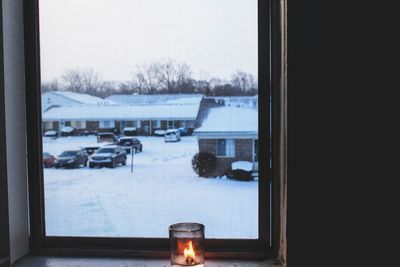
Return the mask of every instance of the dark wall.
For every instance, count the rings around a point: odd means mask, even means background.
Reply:
[[[367,43],[356,41],[363,29],[352,22],[362,25],[359,15],[365,12],[363,3],[355,9],[350,8],[350,2],[332,1],[288,0],[288,187],[288,215],[287,220],[288,266],[367,266],[360,263],[365,262],[372,254],[359,253],[361,247],[375,247],[380,245],[368,241],[374,230],[360,231],[369,218],[356,224],[354,218],[360,211],[353,206],[353,201],[359,197],[359,191],[366,185],[365,180],[353,187],[353,180],[358,177],[364,180],[366,167],[356,166],[359,160],[359,149],[371,149],[366,141],[361,147],[357,145],[364,135],[355,135],[354,130],[360,122],[361,117],[355,115],[359,110],[366,95],[365,84],[372,76],[365,75],[355,78],[363,65],[368,66],[368,53],[362,58],[355,57]],[[374,37],[371,30],[370,41]],[[368,107],[373,110],[373,104]]]
[[[10,257],[9,240],[9,232],[8,209],[8,202],[7,173],[6,150],[6,144],[5,117],[4,92],[4,74],[3,41],[3,36],[2,31],[3,27],[2,20],[3,22],[2,11],[2,3],[0,0],[0,267],[2,264],[6,264],[5,260]]]

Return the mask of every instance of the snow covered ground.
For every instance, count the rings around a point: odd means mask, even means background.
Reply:
[[[84,167],[77,169],[44,169],[46,235],[51,236],[87,236],[110,237],[168,237],[168,226],[175,223],[188,221],[204,223],[206,238],[258,238],[258,181],[245,182],[219,178],[211,179],[198,177],[191,167],[192,156],[199,150],[196,136],[189,136],[176,143],[165,143],[163,137],[139,137],[143,145],[143,151],[133,156],[133,172],[131,173],[131,157],[128,156],[127,166],[119,166],[114,169],[105,168],[91,169]],[[98,145],[94,136],[86,137],[62,137],[54,140],[44,139],[43,150],[58,156],[63,150],[77,148],[90,145]]]

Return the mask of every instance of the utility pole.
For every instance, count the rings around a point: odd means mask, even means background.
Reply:
[[[135,152],[134,153],[134,149],[135,148],[131,147],[131,174],[133,171],[133,160]]]

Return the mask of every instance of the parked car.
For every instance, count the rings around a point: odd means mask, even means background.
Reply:
[[[136,136],[137,134],[137,129],[134,127],[125,127],[123,130],[123,134],[126,136]]]
[[[118,140],[117,136],[112,132],[100,132],[102,133],[97,133],[97,141],[98,143],[103,142],[109,142],[114,143],[116,144]]]
[[[166,130],[158,129],[159,130],[155,130],[154,133],[156,136],[164,136],[166,132]]]
[[[181,136],[187,136],[192,135],[193,132],[193,128],[192,128],[181,127],[177,129],[180,131]]]
[[[62,127],[60,131],[62,137],[63,136],[73,136],[75,133],[75,129],[73,127],[67,126],[63,126],[65,127]]]
[[[118,140],[118,145],[124,147],[127,153],[131,153],[131,148],[134,149],[135,153],[140,152],[142,152],[143,148],[143,146],[140,140],[136,138],[128,136],[124,136],[126,137],[121,137],[119,141]]]
[[[87,154],[84,150],[80,149],[78,150],[68,150],[64,151],[58,156],[54,162],[56,168],[64,167],[71,168],[77,168],[81,166],[81,165],[86,166],[87,166],[88,159],[88,155]]]
[[[176,142],[181,140],[180,131],[177,129],[168,129],[165,133],[164,137],[165,142]]]
[[[116,145],[107,145],[109,146],[104,146],[100,148],[93,154],[89,157],[89,166],[90,168],[94,168],[96,166],[107,166],[113,168],[117,166],[120,162],[122,165],[126,165],[127,159],[127,155],[126,151],[122,146]]]
[[[43,155],[43,165],[45,168],[49,168],[54,166],[54,162],[56,158],[51,154],[47,152],[44,152]]]
[[[58,137],[58,132],[54,130],[48,130],[50,131],[46,131],[43,136],[46,137],[52,138],[55,139]]]
[[[89,146],[85,147],[82,147],[82,148],[89,156],[93,154],[96,150],[100,148],[100,146]]]

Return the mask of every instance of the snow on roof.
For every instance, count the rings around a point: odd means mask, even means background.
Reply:
[[[211,98],[216,100],[217,101],[223,101],[224,105],[227,106],[237,107],[246,108],[250,108],[258,110],[258,95],[254,95],[256,96],[216,96],[208,97],[206,98]]]
[[[89,106],[83,105],[81,106],[65,106],[55,107],[44,112],[42,115],[43,120],[92,120],[96,121],[101,120],[116,120],[159,119],[195,120],[199,109],[199,105],[122,105],[98,106]]]
[[[164,103],[173,104],[200,104],[201,99],[203,98],[203,94],[157,94],[153,95],[112,95],[104,99],[109,100],[122,104],[166,104]]]
[[[70,99],[83,104],[91,104],[96,105],[102,103],[112,104],[116,104],[115,102],[86,94],[70,92],[71,91],[54,91],[50,93],[61,95],[62,96]]]
[[[228,107],[218,107],[216,108],[211,108],[207,117],[202,123],[201,127],[195,130],[194,133],[235,133],[244,132],[258,134],[258,111],[253,109],[244,108]]]

